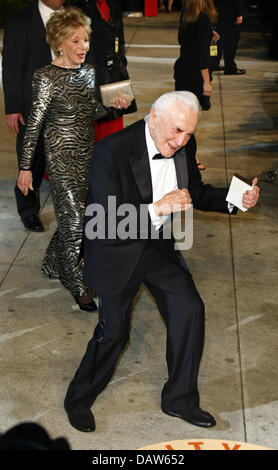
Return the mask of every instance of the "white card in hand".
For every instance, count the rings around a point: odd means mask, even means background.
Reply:
[[[243,195],[246,191],[252,189],[252,180],[251,182],[245,179],[238,175],[234,175],[231,182],[229,190],[227,195],[226,200],[227,201],[231,203],[242,211],[246,211],[247,209],[242,205],[242,201]]]

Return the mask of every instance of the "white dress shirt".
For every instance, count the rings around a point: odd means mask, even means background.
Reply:
[[[146,121],[145,131],[146,141],[150,164],[153,195],[153,203],[148,205],[148,209],[151,220],[157,231],[161,226],[169,217],[169,215],[159,216],[155,213],[154,203],[161,199],[163,196],[171,191],[178,189],[175,165],[174,162],[174,158],[167,158],[152,160],[153,156],[159,153],[152,138],[148,127],[148,123]],[[234,205],[228,202],[228,209],[230,213],[233,211]]]
[[[38,2],[38,8],[45,27],[46,25],[46,24],[49,19],[51,14],[54,13],[55,10],[51,9],[40,0]],[[54,52],[51,50],[52,59],[54,60],[55,56]]]
[[[159,216],[156,213],[154,207],[154,203],[161,199],[163,196],[171,191],[178,189],[175,165],[173,158],[166,158],[154,160],[152,159],[155,154],[159,153],[152,138],[148,127],[148,123],[146,121],[145,131],[146,141],[150,164],[153,196],[153,203],[148,205],[149,214],[152,222],[157,231],[163,223],[169,218],[169,215]]]

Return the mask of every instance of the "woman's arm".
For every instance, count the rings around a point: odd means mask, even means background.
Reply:
[[[40,71],[39,71],[34,74],[32,85],[32,104],[31,111],[29,116],[24,139],[21,159],[20,164],[20,172],[17,181],[17,185],[24,195],[27,195],[29,190],[33,190],[32,181],[32,174],[31,170],[36,146],[50,103],[52,94],[52,87],[48,77]]]
[[[210,96],[212,91],[209,69],[207,67],[206,69],[202,69],[201,72],[203,79],[203,95],[208,96]]]

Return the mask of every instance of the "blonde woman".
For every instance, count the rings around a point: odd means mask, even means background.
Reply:
[[[193,92],[198,98],[203,109],[207,108],[209,104],[209,98],[212,91],[210,65],[210,45],[213,38],[212,22],[216,22],[217,14],[214,5],[213,0],[185,0],[182,4],[183,6],[181,14],[179,33],[180,55],[174,66],[175,90],[187,90]]]
[[[210,69],[210,46],[213,39],[217,37],[212,28],[212,23],[216,21],[217,15],[213,0],[184,0],[182,3],[182,8],[178,38],[180,45],[180,55],[174,66],[175,90],[179,91],[183,90],[193,92],[197,97],[203,110],[207,110],[211,107],[210,98],[212,91],[212,84],[211,86],[212,75]],[[204,170],[206,167],[197,160],[199,170]]]
[[[47,40],[56,57],[52,63],[35,72],[33,79],[33,98],[32,107],[27,126],[23,148],[20,172],[16,183],[25,196],[32,187],[32,177],[31,168],[36,144],[40,131],[44,127],[44,142],[48,173],[51,185],[56,218],[58,225],[46,251],[41,270],[47,277],[60,279],[61,283],[71,292],[82,310],[93,311],[97,308],[93,298],[93,294],[84,284],[82,278],[83,260],[80,253],[82,243],[85,207],[88,189],[89,169],[94,142],[92,121],[104,115],[108,112],[100,102],[96,86],[95,71],[91,65],[84,63],[89,47],[89,39],[91,31],[89,18],[84,15],[82,11],[74,7],[60,9],[51,16],[46,26]]]

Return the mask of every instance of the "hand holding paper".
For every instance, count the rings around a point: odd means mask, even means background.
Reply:
[[[251,189],[247,190],[244,194],[242,199],[242,203],[245,208],[248,209],[249,209],[256,205],[258,201],[259,197],[259,188],[257,185],[258,179],[256,178],[255,177],[252,181],[253,184]]]
[[[226,200],[243,211],[245,211],[256,205],[259,197],[259,188],[257,185],[257,178],[253,179],[253,181],[249,181],[245,179],[238,175],[234,175],[232,179],[230,187],[227,195]]]

